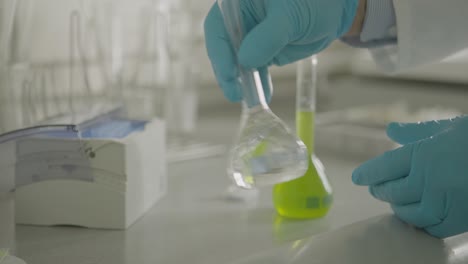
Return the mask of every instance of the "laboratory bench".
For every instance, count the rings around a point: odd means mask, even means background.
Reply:
[[[371,198],[366,188],[353,185],[351,181],[351,172],[365,159],[361,157],[345,156],[319,149],[317,153],[323,163],[333,189],[334,200],[332,208],[324,218],[308,220],[288,220],[277,215],[272,204],[271,189],[265,188],[255,191],[242,191],[232,187],[232,183],[226,174],[227,154],[189,161],[170,164],[168,170],[168,193],[155,206],[127,230],[100,230],[66,226],[52,227],[42,227],[18,225],[16,229],[16,254],[30,264],[160,264],[183,263],[206,264],[237,263],[329,263],[449,263],[448,255],[454,255],[447,242],[435,239],[401,222],[393,216],[388,205]],[[390,102],[403,96],[416,106],[435,105],[461,106],[465,112],[468,89],[457,87],[436,89],[444,85],[357,78],[345,76],[330,80],[328,89],[329,101],[318,109],[331,109],[344,108],[371,102]],[[220,97],[218,106],[202,106],[196,136],[201,140],[229,146],[238,129],[239,117],[239,106],[223,101],[220,93],[214,90],[213,94]],[[292,126],[294,119],[294,96],[286,95],[272,101],[272,110]],[[301,261],[309,253],[309,261]],[[253,255],[258,255],[246,260],[242,259]],[[431,89],[432,94],[422,88]]]

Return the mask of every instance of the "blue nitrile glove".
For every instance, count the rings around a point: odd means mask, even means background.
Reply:
[[[255,68],[259,69],[266,94],[270,95],[270,84],[267,66],[274,64],[283,65],[305,58],[326,48],[331,42],[345,34],[351,28],[358,5],[358,0],[240,0],[243,17],[245,32],[249,32],[241,45],[238,56],[240,64],[249,69]],[[206,46],[216,77],[226,97],[231,101],[238,101],[242,99],[241,91],[236,81],[238,72],[235,66],[236,57],[231,47],[220,10],[215,2],[205,20],[205,30]]]
[[[364,163],[353,172],[353,181],[360,185],[370,185],[369,190],[375,198],[390,203],[394,212],[400,219],[425,230],[432,235],[443,238],[468,231],[468,116],[462,116],[455,119],[408,124],[392,123],[388,126],[387,131],[388,136],[403,146]]]

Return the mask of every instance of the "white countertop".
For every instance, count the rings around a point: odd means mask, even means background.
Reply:
[[[344,158],[319,153],[334,191],[334,203],[328,215],[323,219],[300,221],[292,221],[278,217],[273,208],[270,189],[261,190],[257,202],[246,202],[229,196],[226,191],[231,183],[225,174],[226,156],[222,156],[173,164],[169,168],[169,188],[167,196],[159,202],[142,218],[126,231],[95,230],[70,227],[48,227],[16,226],[16,254],[30,264],[156,264],[182,263],[205,264],[235,263],[247,256],[268,252],[278,254],[274,249],[287,249],[295,243],[306,243],[304,249],[308,252],[320,252],[322,256],[342,255],[341,262],[328,261],[323,263],[342,263],[345,258],[351,263],[404,263],[416,257],[438,248],[445,253],[444,244],[403,224],[390,215],[391,211],[387,205],[372,199],[365,188],[354,186],[350,181],[351,172],[361,162],[352,158]],[[198,134],[203,138],[219,143],[229,143],[237,128],[237,113],[228,116],[214,113],[205,116],[200,122]],[[387,259],[390,253],[385,254],[387,246],[402,257],[396,262]],[[368,247],[381,250],[365,259]],[[328,245],[312,242],[317,234]],[[380,253],[386,256],[382,262],[375,262]],[[259,260],[245,263],[274,263]],[[357,228],[346,226],[357,222]],[[441,263],[438,258],[433,258],[434,263]],[[407,241],[418,241],[419,245]],[[286,116],[293,116],[286,110]],[[365,248],[358,248],[360,242]],[[340,250],[334,251],[335,244]],[[401,251],[403,247],[411,249]]]
[[[257,205],[227,198],[225,191],[230,181],[225,177],[225,156],[177,164],[170,167],[169,188],[168,195],[140,220],[126,231],[116,231],[94,230],[66,227],[42,227],[18,226],[16,230],[17,240],[17,254],[30,264],[53,264],[57,263],[78,264],[103,263],[198,263],[203,264],[228,263],[243,257],[291,241],[338,228],[351,223],[384,213],[389,212],[388,206],[371,199],[366,190],[352,185],[349,176],[356,163],[331,158],[322,158],[335,191],[334,204],[328,216],[320,220],[297,221],[288,221],[277,216],[273,208],[268,190],[261,192]]]

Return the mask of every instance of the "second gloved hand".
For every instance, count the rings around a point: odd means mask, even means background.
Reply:
[[[468,231],[468,116],[453,119],[420,123],[401,124],[397,123],[390,124],[387,130],[389,137],[403,146],[365,163],[355,170],[353,174],[353,181],[360,185],[368,185],[371,193],[375,198],[390,203],[396,215],[401,219],[420,228],[437,237],[443,238]]]
[[[320,51],[329,46],[331,42],[342,36],[349,30],[353,23],[358,5],[358,0],[240,0],[241,6],[242,20],[247,34],[240,47],[239,54],[235,54],[231,47],[220,10],[215,2],[205,20],[205,36],[207,50],[217,79],[226,97],[232,101],[238,101],[242,99],[240,88],[236,81],[238,72],[235,66],[237,58],[240,64],[249,69],[255,68],[259,70],[267,98],[270,93],[270,85],[267,67],[272,64],[283,65],[305,58]]]

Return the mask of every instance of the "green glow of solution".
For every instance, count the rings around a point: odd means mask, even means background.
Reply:
[[[332,192],[327,178],[324,173],[323,167],[319,160],[313,155],[314,147],[314,124],[315,112],[298,111],[296,114],[296,123],[298,135],[307,147],[310,156],[309,167],[305,175],[300,178],[284,183],[276,185],[273,190],[273,199],[276,210],[282,216],[289,218],[303,219],[310,218],[317,218],[322,217],[327,214],[331,206],[332,200]]]
[[[4,258],[8,256],[9,250],[4,248],[0,248],[0,264],[4,259]]]

